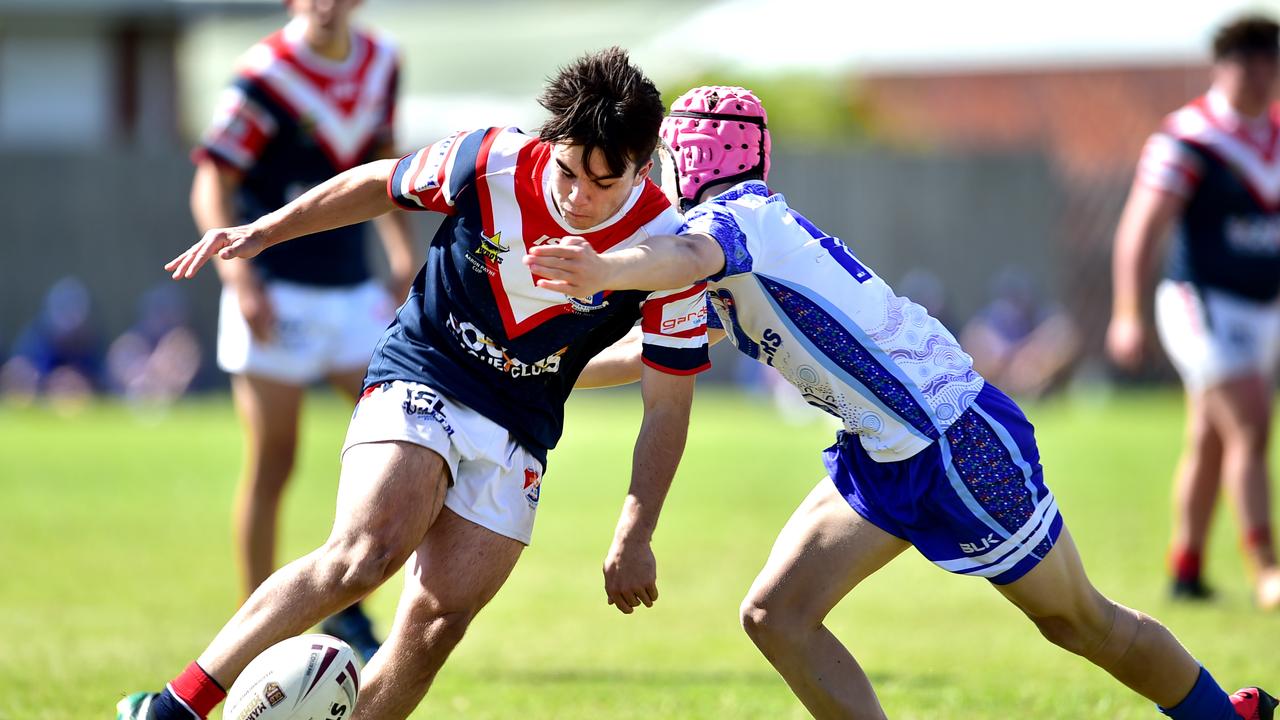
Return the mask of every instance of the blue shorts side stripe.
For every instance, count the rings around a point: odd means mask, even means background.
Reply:
[[[944,434],[937,442],[948,478],[954,491],[971,513],[985,524],[1002,539],[1008,539],[1010,535],[1007,529],[988,513],[971,491],[960,475],[953,461],[950,443]]]
[[[1039,502],[1038,490],[1032,480],[1033,471],[1030,465],[1024,458],[1019,447],[1009,431],[1004,426],[975,403],[970,408],[982,417],[1001,440],[1010,454],[1012,460],[1023,472],[1028,490],[1032,493],[1034,501]]]
[[[951,572],[966,574],[975,574],[986,577],[998,575],[1031,553],[1048,532],[1054,517],[1059,513],[1055,498],[1050,494],[1039,503],[1033,516],[1016,533],[994,550],[984,555],[936,562],[938,566]]]

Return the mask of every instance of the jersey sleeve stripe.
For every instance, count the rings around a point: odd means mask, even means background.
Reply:
[[[493,132],[492,128],[489,132],[476,131],[470,133],[456,144],[446,177],[441,180],[447,202],[453,204],[466,187],[475,182],[479,157],[485,140]]]
[[[415,210],[425,208],[415,195],[404,193],[406,186],[405,179],[410,173],[410,167],[417,162],[423,151],[404,156],[400,159],[388,180],[387,192],[390,199],[397,205],[403,208]]]
[[[705,291],[705,283],[698,283],[687,287],[678,289],[652,292],[646,298],[645,303],[660,301],[664,304],[695,296]]]
[[[660,371],[666,374],[682,376],[698,374],[711,368],[711,362],[705,359],[705,352],[701,363],[688,363],[680,362],[678,358],[676,362],[669,362],[667,357],[660,355],[642,354],[641,360],[645,365]]]
[[[1196,157],[1176,138],[1165,133],[1157,133],[1150,138],[1144,147],[1142,156],[1139,162],[1137,175],[1140,182],[1144,185],[1185,197],[1190,196],[1200,181],[1200,171]]]
[[[654,345],[671,348],[698,348],[708,345],[704,327],[699,334],[688,337],[666,335],[644,332],[642,339],[645,344]]]
[[[196,158],[207,157],[219,163],[241,171],[246,171],[254,164],[254,157],[242,148],[233,143],[219,140],[214,140],[205,143],[195,154]]]

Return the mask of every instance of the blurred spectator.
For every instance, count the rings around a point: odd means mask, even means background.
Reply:
[[[1007,268],[994,277],[990,302],[965,325],[960,336],[961,345],[973,357],[975,370],[998,387],[1012,394],[1036,398],[1044,396],[1064,383],[1079,356],[1081,347],[1080,334],[1075,322],[1058,306],[1042,298],[1029,274],[1018,268]]]
[[[948,301],[945,286],[939,276],[932,271],[922,267],[915,267],[906,272],[894,287],[899,295],[907,298],[923,307],[933,317],[938,320],[949,330],[955,332],[954,320]]]
[[[102,365],[100,342],[90,323],[90,295],[84,284],[76,277],[65,277],[54,284],[47,292],[39,315],[18,336],[13,349],[13,355],[0,370],[0,392],[20,402],[32,402],[37,396],[45,395],[69,407],[77,407],[99,387]]]
[[[188,326],[188,306],[180,289],[171,282],[153,287],[140,298],[135,324],[111,344],[106,357],[107,379],[112,390],[121,393],[131,400],[152,404],[167,404],[184,394],[190,387],[200,368],[201,351],[195,332]]]

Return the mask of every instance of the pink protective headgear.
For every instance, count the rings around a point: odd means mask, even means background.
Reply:
[[[767,114],[760,101],[752,92],[741,87],[703,86],[688,91],[673,103],[669,115],[662,121],[660,135],[667,148],[667,155],[664,159],[664,185],[671,181],[677,189],[682,210],[699,201],[699,194],[706,186],[726,181],[736,182],[749,177],[767,178],[771,145],[767,125]]]

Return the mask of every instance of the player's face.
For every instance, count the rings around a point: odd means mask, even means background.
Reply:
[[[1253,103],[1267,103],[1274,95],[1277,81],[1280,77],[1280,61],[1274,56],[1266,54],[1252,54],[1242,57],[1219,61],[1216,66],[1218,79],[1224,83],[1230,92]]]
[[[626,201],[634,188],[644,181],[652,165],[651,161],[638,168],[630,164],[622,175],[612,174],[601,152],[592,152],[584,166],[581,145],[556,144],[553,149],[552,194],[556,207],[572,228],[583,230],[598,225],[614,215]]]
[[[288,0],[287,4],[293,15],[305,17],[316,26],[328,30],[335,30],[346,27],[352,11],[360,4],[361,0]]]
[[[1265,55],[1254,55],[1247,58],[1243,63],[1243,81],[1249,92],[1256,97],[1269,99],[1273,95],[1277,79],[1280,75],[1280,64],[1275,56]]]

